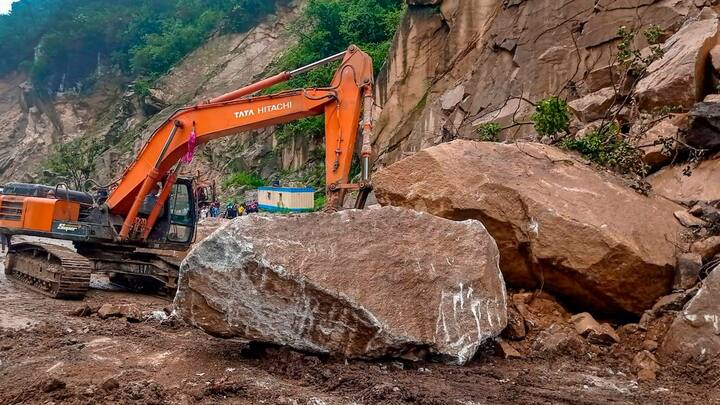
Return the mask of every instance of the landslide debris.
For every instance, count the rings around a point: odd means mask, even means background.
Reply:
[[[473,220],[456,222],[401,208],[384,208],[286,216],[243,216],[220,228],[193,249],[182,264],[175,308],[185,321],[213,335],[288,346],[298,350],[364,358],[395,356],[418,358],[426,352],[453,363],[464,364],[471,359],[480,345],[498,335],[506,326],[506,296],[504,282],[498,266],[498,251],[495,242],[480,222]]]
[[[423,150],[378,172],[374,177],[375,194],[382,205],[401,206],[456,220],[476,219],[484,223],[500,248],[500,266],[510,285],[526,288],[541,287],[565,300],[575,308],[614,314],[631,313],[639,315],[651,307],[657,298],[668,293],[673,283],[676,249],[675,242],[683,228],[672,215],[683,207],[658,197],[640,195],[612,176],[597,172],[568,154],[554,147],[532,143],[503,144],[457,140]]]

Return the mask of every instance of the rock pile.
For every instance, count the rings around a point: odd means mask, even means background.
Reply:
[[[482,343],[498,335],[507,326],[505,287],[498,265],[497,246],[482,224],[474,220],[456,222],[401,208],[386,207],[377,209],[343,211],[338,213],[285,216],[245,216],[223,226],[195,247],[183,262],[175,306],[179,314],[188,322],[213,335],[286,345],[299,350],[355,357],[418,356],[424,352],[458,364],[466,363]]]
[[[596,171],[556,148],[533,143],[501,144],[458,140],[423,150],[380,171],[374,177],[376,194],[381,204],[406,207],[455,220],[477,219],[484,223],[497,242],[501,253],[501,268],[508,282],[516,286],[532,288],[541,286],[578,307],[610,313],[626,312],[640,314],[651,307],[657,298],[669,292],[673,281],[676,249],[674,244],[683,228],[672,215],[683,207],[661,198],[642,196],[622,184],[615,178]]]
[[[662,343],[660,353],[673,361],[703,363],[714,360],[720,353],[720,272],[717,268],[708,275],[698,292],[677,315]]]

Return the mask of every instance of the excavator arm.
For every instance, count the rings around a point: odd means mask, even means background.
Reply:
[[[198,145],[221,137],[284,123],[310,116],[325,114],[326,179],[327,205],[331,208],[340,207],[347,189],[368,189],[370,146],[373,74],[371,58],[355,46],[350,46],[346,52],[327,58],[291,72],[286,72],[196,105],[180,109],[173,114],[151,135],[135,160],[126,170],[119,182],[108,198],[106,204],[111,213],[125,217],[119,239],[127,239],[134,225],[144,200],[159,180],[166,179],[154,210],[143,225],[145,238],[151,229],[176,177],[182,156],[186,154],[192,136]],[[342,62],[328,87],[292,90],[269,95],[255,96],[250,95],[315,67],[341,58]],[[362,128],[363,140],[361,152],[363,171],[361,184],[349,184],[349,174],[359,126]]]

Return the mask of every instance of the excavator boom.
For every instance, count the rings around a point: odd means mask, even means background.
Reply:
[[[341,205],[345,190],[357,187],[349,185],[349,174],[361,113],[371,114],[373,74],[371,57],[352,45],[347,51],[291,72],[285,72],[241,89],[212,99],[204,103],[178,110],[159,127],[148,140],[136,159],[126,170],[117,186],[110,195],[106,204],[113,214],[125,216],[125,221],[119,237],[127,239],[143,201],[150,191],[178,162],[187,151],[192,136],[199,145],[223,136],[284,123],[301,118],[321,114],[325,114],[326,176],[328,203],[332,206]],[[301,89],[262,96],[250,96],[250,94],[267,88],[323,63],[343,58],[341,64],[328,88]],[[369,145],[369,117],[364,120],[364,144]],[[369,153],[365,153],[365,146],[364,158],[367,162]]]

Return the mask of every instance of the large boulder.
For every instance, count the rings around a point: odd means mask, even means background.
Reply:
[[[648,178],[648,182],[652,185],[653,190],[657,193],[676,202],[687,203],[695,201],[712,201],[720,199],[720,184],[717,180],[720,175],[720,159],[714,159],[701,162],[696,166],[686,164],[667,167],[660,170]]]
[[[648,68],[648,75],[638,82],[635,92],[641,109],[650,110],[665,106],[677,106],[688,109],[697,101],[701,101],[704,96],[705,78],[709,52],[718,42],[718,17],[706,12],[708,18],[691,21],[685,25],[676,33],[667,40],[663,46],[665,53],[663,57],[651,64]]]
[[[678,314],[670,327],[660,348],[660,353],[671,361],[701,363],[709,360],[716,359],[720,352],[720,271],[717,267],[708,276],[697,293]]]
[[[332,214],[323,213],[289,216],[245,216],[223,226],[195,247],[183,262],[175,305],[178,312],[186,321],[216,336],[233,337],[288,346],[300,350],[356,357],[415,356],[423,350],[458,365],[466,363],[482,343],[498,335],[506,325],[506,291],[499,267],[497,246],[482,224],[474,220],[456,222],[401,208],[386,207],[368,210],[350,210]]]
[[[672,215],[682,207],[661,198],[643,196],[623,185],[613,176],[595,171],[569,154],[550,146],[532,143],[502,144],[458,140],[423,150],[376,173],[374,183],[377,198],[381,204],[407,207],[455,220],[477,219],[483,222],[497,242],[501,253],[501,268],[508,282],[520,287],[541,287],[571,301],[575,307],[615,313],[641,313],[650,307],[657,298],[668,293],[673,281],[675,261],[675,243],[682,228]]]

